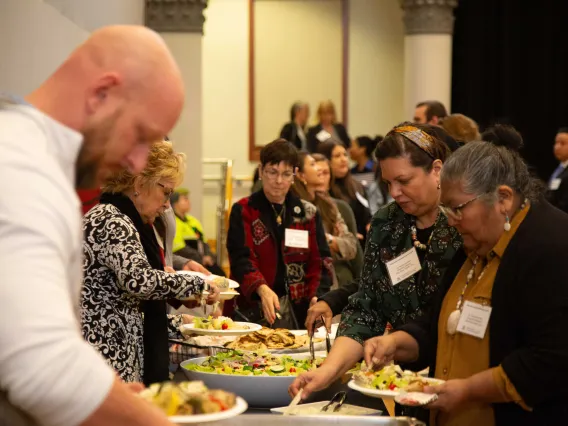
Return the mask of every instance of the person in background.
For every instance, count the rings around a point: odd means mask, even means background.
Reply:
[[[350,261],[356,258],[358,242],[356,237],[349,230],[336,205],[326,193],[318,190],[322,183],[322,176],[320,168],[312,156],[304,152],[299,152],[299,165],[297,175],[291,190],[296,196],[315,205],[321,216],[328,244],[333,257],[335,274],[338,286],[342,286],[352,281],[354,273],[350,269]]]
[[[331,255],[326,239],[321,217],[314,205],[293,195],[290,191],[298,163],[298,153],[295,147],[282,138],[265,145],[260,154],[260,175],[263,182],[262,190],[242,199],[232,207],[227,238],[227,246],[232,278],[241,284],[239,297],[225,303],[224,314],[243,314],[252,321],[274,324],[277,318],[276,313],[280,311],[282,319],[287,323],[285,328],[297,327],[304,323],[310,302],[315,302],[317,296],[325,294],[331,287],[334,273]]]
[[[413,122],[417,124],[426,124],[439,125],[441,120],[445,118],[448,115],[445,106],[441,102],[433,100],[426,101],[420,102],[416,105],[415,110]]]
[[[464,144],[472,141],[476,141],[480,140],[479,128],[476,122],[472,119],[462,114],[456,113],[457,114],[452,114],[442,119],[440,124],[448,134],[454,138],[458,143]]]
[[[568,212],[568,132],[568,128],[560,128],[557,133],[554,145],[554,154],[559,163],[559,164],[551,176],[548,182],[548,190],[547,195],[549,202],[564,212]]]
[[[317,114],[319,122],[316,126],[310,128],[307,135],[308,143],[308,152],[313,153],[318,152],[318,144],[331,138],[342,143],[345,148],[350,148],[351,140],[344,125],[338,122],[335,106],[331,100],[320,102],[318,107]]]
[[[191,210],[191,203],[188,190],[184,188],[180,188],[172,193],[170,200],[171,205],[176,217],[176,232],[173,244],[173,252],[178,255],[194,260],[203,265],[211,272],[216,275],[225,276],[225,272],[216,262],[215,258],[208,244],[205,240],[202,224],[198,219],[189,214]],[[197,253],[198,258],[194,258]]]
[[[280,133],[280,138],[284,139],[292,143],[299,150],[307,150],[307,138],[306,134],[307,128],[306,129],[309,117],[309,105],[304,102],[295,102],[290,109],[290,121],[283,126]]]
[[[167,380],[169,376],[168,334],[173,338],[181,338],[178,328],[184,322],[181,316],[167,318],[166,299],[185,299],[202,293],[205,283],[202,279],[191,275],[181,275],[165,272],[165,234],[160,234],[153,225],[155,220],[169,208],[169,198],[175,186],[181,182],[185,165],[184,155],[175,153],[170,142],[157,142],[152,145],[146,168],[137,175],[125,170],[109,177],[103,185],[100,203],[88,212],[83,221],[84,243],[84,282],[81,301],[81,319],[84,338],[101,353],[124,381],[131,382],[143,381],[146,385]],[[217,290],[212,286],[213,290],[209,302],[214,303]]]
[[[372,157],[377,145],[383,138],[383,136],[377,136],[373,139],[367,136],[359,136],[353,140],[352,145],[349,152],[351,159],[357,163],[350,171],[354,179],[361,183],[365,191],[366,197],[369,202],[369,209],[372,216],[379,210],[378,209],[392,200],[388,195],[388,189],[381,179],[380,168]]]
[[[112,26],[96,30],[35,90],[24,99],[4,96],[0,102],[0,259],[2,265],[0,327],[0,423],[12,426],[55,425],[109,426],[128,425],[167,426],[171,424],[163,413],[133,393],[138,386],[124,384],[100,354],[82,339],[79,322],[81,282],[82,242],[80,204],[74,188],[98,188],[106,176],[127,167],[135,174],[144,169],[151,144],[168,133],[179,117],[184,100],[184,87],[179,69],[161,37],[144,26]],[[25,275],[25,292],[21,285]]]
[[[359,243],[357,246],[357,253],[354,259],[348,262],[348,268],[343,268],[341,265],[336,273],[338,277],[338,281],[347,282],[350,273],[354,280],[359,278],[362,269],[363,261],[363,248]],[[329,194],[331,175],[330,167],[328,159],[322,154],[315,153],[311,155],[315,161],[321,177],[319,185],[315,187],[316,191],[326,194]],[[355,216],[349,204],[343,200],[330,197],[337,207],[346,224],[348,229],[353,235],[357,235],[357,226]]]
[[[412,362],[416,369],[429,364],[431,376],[444,380],[444,384],[424,389],[429,393],[437,393],[438,399],[427,407],[431,410],[430,422],[432,426],[465,426],[554,425],[568,414],[568,389],[558,384],[559,378],[568,377],[568,340],[565,335],[568,324],[568,270],[565,265],[568,248],[568,217],[544,200],[541,183],[532,177],[526,164],[518,152],[522,145],[522,138],[511,126],[497,125],[482,134],[483,142],[472,142],[459,149],[447,162],[442,172],[442,209],[448,220],[463,236],[463,249],[458,252],[447,272],[439,296],[428,314],[401,327],[389,336],[372,338],[365,343],[365,360],[380,368],[385,361]]]
[[[348,203],[354,212],[357,224],[358,238],[363,248],[365,245],[365,239],[367,232],[367,227],[371,218],[369,207],[369,203],[367,199],[362,185],[354,179],[350,172],[349,168],[347,152],[346,148],[340,143],[332,139],[321,142],[318,146],[318,152],[326,157],[330,163],[331,175],[330,190],[329,192],[332,197],[344,200]]]
[[[389,132],[377,147],[375,155],[380,164],[384,180],[388,182],[391,194],[395,201],[384,207],[374,216],[369,233],[362,274],[357,283],[351,286],[358,291],[350,297],[340,289],[323,296],[309,309],[306,326],[310,330],[311,322],[323,315],[329,328],[332,316],[341,312],[341,322],[338,329],[338,336],[324,364],[315,371],[300,375],[289,389],[294,396],[302,387],[306,398],[311,393],[326,387],[354,366],[363,357],[363,344],[367,339],[384,334],[389,324],[397,327],[421,315],[428,310],[441,284],[442,278],[456,252],[461,248],[462,239],[439,210],[440,194],[440,173],[444,163],[450,154],[448,147],[433,134],[432,126],[403,123]],[[395,269],[388,264],[410,252],[416,257],[409,274],[398,276]],[[347,306],[340,311],[347,301]]]
[[[368,136],[357,136],[352,142],[351,146],[348,151],[350,157],[356,164],[351,170],[352,175],[357,179],[360,180],[358,176],[354,175],[365,175],[374,174],[377,165],[372,156],[377,145],[383,138],[382,136],[378,136],[373,139]]]

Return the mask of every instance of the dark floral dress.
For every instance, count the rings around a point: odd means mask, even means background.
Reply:
[[[462,240],[456,229],[448,225],[447,220],[443,215],[439,217],[432,230],[432,235],[429,246],[422,263],[422,271],[393,286],[390,279],[385,263],[395,258],[413,247],[410,229],[413,223],[414,218],[403,211],[394,201],[376,212],[372,220],[366,246],[362,273],[359,279],[359,290],[350,297],[348,306],[344,309],[338,335],[352,338],[362,344],[368,339],[383,334],[388,322],[395,328],[421,315],[428,306],[440,286],[441,280],[454,255],[462,247]]]

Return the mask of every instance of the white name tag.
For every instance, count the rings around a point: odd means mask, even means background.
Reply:
[[[396,258],[386,262],[386,266],[393,285],[396,285],[420,271],[422,268],[415,248],[413,247]]]
[[[316,138],[321,142],[324,142],[332,137],[332,135],[328,132],[326,130],[322,130],[316,134]]]
[[[482,339],[484,338],[488,325],[492,309],[492,307],[483,305],[469,301],[465,301],[457,328],[458,332]]]
[[[554,191],[558,189],[561,183],[561,179],[557,179],[559,178],[555,179],[554,179],[550,182],[549,187],[550,190]]]
[[[309,248],[309,235],[308,231],[304,230],[289,229],[285,229],[285,246],[295,248]]]

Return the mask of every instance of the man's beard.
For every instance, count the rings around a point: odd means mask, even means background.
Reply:
[[[99,187],[104,179],[108,178],[111,172],[104,170],[104,160],[106,148],[116,123],[118,113],[97,124],[87,127],[82,132],[84,138],[83,143],[78,155],[75,168],[75,185],[77,189],[95,189]]]

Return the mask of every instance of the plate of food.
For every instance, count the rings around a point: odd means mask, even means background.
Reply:
[[[170,421],[179,425],[210,422],[227,419],[239,415],[247,410],[248,405],[244,399],[224,390],[211,390],[202,382],[198,381],[186,382],[181,383],[167,382],[154,384],[142,391],[139,396],[157,406],[168,416]]]
[[[380,398],[394,398],[402,393],[415,392],[422,392],[425,386],[436,385],[443,383],[445,381],[437,379],[420,376],[418,373],[407,370],[402,370],[400,366],[396,365],[389,365],[380,370],[376,371],[368,370],[362,362],[361,368],[357,368],[353,373],[353,378],[348,384],[349,387],[368,396]]]
[[[317,353],[315,362],[311,360],[309,354],[274,355],[269,353],[249,352],[231,350],[226,352],[219,352],[215,356],[190,359],[181,363],[182,370],[188,379],[202,381],[211,388],[222,388],[231,392],[237,392],[253,407],[259,407],[272,408],[289,404],[291,399],[288,393],[288,388],[297,375],[316,369],[323,363],[322,353]]]
[[[197,276],[214,284],[222,291],[232,289],[239,288],[240,284],[235,281],[228,278],[212,274],[210,275],[205,275],[204,273],[193,271],[177,271],[178,274]]]
[[[238,322],[233,321],[231,318],[220,316],[216,318],[210,316],[207,318],[195,317],[192,324],[183,324],[180,328],[183,334],[213,335],[236,336],[249,334],[262,329],[262,326],[254,323]]]
[[[279,328],[273,329],[262,327],[262,329],[246,335],[238,337],[237,339],[224,345],[229,348],[244,351],[261,351],[259,352],[269,351],[275,353],[280,352],[309,351],[309,338],[306,332]],[[318,344],[317,350],[325,350],[325,346],[320,348],[324,339],[320,338],[314,338],[314,343]]]

